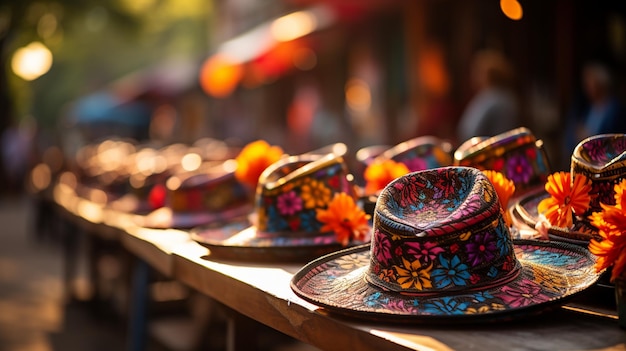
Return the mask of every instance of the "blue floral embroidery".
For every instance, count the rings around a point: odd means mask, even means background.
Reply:
[[[383,308],[386,306],[385,305],[389,304],[389,298],[387,297],[382,297],[380,292],[375,292],[374,294],[366,296],[365,297],[363,302],[367,306],[375,308]]]
[[[510,246],[509,243],[510,241],[507,236],[508,236],[507,232],[504,229],[504,224],[502,220],[497,227],[495,229],[496,238],[497,244],[496,244],[500,249],[500,255],[505,256],[509,253]]]
[[[440,299],[438,299],[424,305],[424,312],[434,314],[463,314],[467,308],[468,304],[467,302],[462,302],[452,297],[443,297]]]
[[[477,302],[482,302],[490,300],[494,298],[493,295],[487,292],[479,292],[474,294],[473,300]]]
[[[455,255],[449,260],[442,256],[444,255],[439,255],[439,260],[441,267],[432,271],[431,277],[437,287],[442,288],[452,285],[459,286],[465,286],[471,275],[468,270],[468,266],[466,264],[462,263],[459,257]]]
[[[288,222],[281,216],[280,216],[276,207],[272,205],[267,207],[267,230],[270,232],[277,232],[285,230],[288,228]]]
[[[392,197],[389,197],[387,202],[386,205],[388,209],[389,212],[393,215],[399,218],[403,218],[404,216],[403,210],[399,203]]]
[[[299,216],[301,221],[301,226],[302,230],[307,231],[318,231],[321,227],[321,223],[316,219],[316,215],[315,211],[311,210],[307,211],[305,211],[301,212]]]
[[[491,266],[493,267],[490,267],[487,273],[487,277],[488,276],[492,278],[493,278],[497,276],[499,271],[495,266]]]

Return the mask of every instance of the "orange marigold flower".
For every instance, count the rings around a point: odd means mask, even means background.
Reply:
[[[345,193],[337,193],[330,202],[327,209],[316,209],[316,219],[325,224],[321,228],[321,232],[334,232],[337,238],[338,242],[345,246],[353,239],[365,241],[370,230],[368,222],[370,216],[366,214],[363,210],[359,208],[352,197]]]
[[[405,175],[410,172],[408,168],[405,164],[392,160],[375,160],[364,170],[364,178],[366,182],[365,190],[367,194],[375,194],[392,181],[401,176]]]
[[[577,176],[571,181],[569,172],[556,172],[549,176],[544,189],[552,196],[541,201],[538,206],[538,212],[544,215],[552,225],[564,228],[570,228],[573,224],[573,214],[581,215],[586,211],[589,205],[590,197],[589,193],[591,189],[590,183],[586,177],[582,175]]]
[[[614,225],[605,221],[603,212],[595,212],[590,215],[589,216],[588,218],[590,222],[589,223],[596,228],[601,232],[608,232],[616,229]]]
[[[483,172],[493,185],[496,192],[498,196],[500,204],[505,213],[504,216],[506,222],[509,227],[512,223],[508,210],[508,205],[510,198],[515,191],[515,187],[514,182],[505,177],[502,173],[496,171],[490,170],[484,170]]]
[[[237,168],[235,172],[235,177],[241,182],[255,189],[259,178],[262,172],[269,166],[280,159],[284,154],[282,149],[278,146],[270,146],[266,141],[258,140],[248,144],[244,147],[236,158],[237,164]]]
[[[626,266],[626,235],[623,235],[621,231],[613,230],[599,230],[599,235],[603,238],[600,241],[595,239],[591,240],[588,247],[591,253],[595,254],[597,256],[597,260],[595,264],[595,268],[598,273],[613,265],[613,268],[610,280],[613,281],[624,273]]]
[[[614,191],[615,193],[614,198],[616,202],[616,206],[623,209],[626,209],[626,197],[624,194],[626,191],[626,178],[619,183],[614,186]]]
[[[626,232],[626,210],[623,209],[617,206],[612,206],[604,204],[600,204],[603,210],[601,211],[603,223],[607,226],[609,230],[614,231],[621,233]]]
[[[610,280],[614,282],[618,277],[623,276],[626,272],[626,210],[623,201],[626,201],[624,194],[626,187],[626,180],[614,186],[616,205],[613,206],[601,203],[602,211],[596,212],[589,216],[590,223],[596,227],[601,240],[592,239],[588,247],[590,251],[598,257],[594,268],[599,272],[612,266],[613,267]]]

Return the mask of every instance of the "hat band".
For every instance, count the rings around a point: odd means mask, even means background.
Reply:
[[[176,212],[197,212],[201,211],[212,212],[220,211],[251,203],[251,197],[243,186],[232,176],[228,175],[219,180],[211,181],[201,185],[185,188],[179,188],[175,190],[169,190],[168,198],[168,205]]]
[[[423,297],[438,296],[455,295],[461,293],[473,292],[478,291],[487,290],[492,288],[501,286],[505,285],[518,278],[521,271],[521,265],[516,261],[516,265],[512,271],[507,275],[483,284],[479,284],[473,285],[467,289],[450,291],[446,292],[445,290],[441,291],[432,292],[408,292],[402,291],[396,292],[402,295],[406,296]],[[367,281],[380,288],[388,291],[385,287],[379,286],[372,282],[371,283],[368,278]]]
[[[572,162],[571,168],[573,172],[578,174],[582,174],[589,178],[589,179],[593,181],[604,180],[602,181],[618,179],[624,176],[626,166],[621,163],[614,164],[600,169],[594,167],[580,160],[576,160]]]
[[[442,236],[424,237],[395,233],[378,225],[372,239],[372,254],[366,280],[371,284],[386,291],[393,291],[406,295],[427,296],[433,294],[454,294],[503,284],[518,277],[520,265],[516,258],[511,239],[500,212],[483,221],[484,225],[471,227]]]

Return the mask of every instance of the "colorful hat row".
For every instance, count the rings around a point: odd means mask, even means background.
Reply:
[[[336,313],[367,319],[398,321],[451,321],[504,320],[543,311],[586,289],[597,281],[596,257],[584,247],[564,241],[517,240],[507,220],[508,209],[486,171],[497,171],[514,183],[515,208],[542,189],[552,174],[541,142],[525,127],[496,136],[469,140],[452,153],[450,144],[432,137],[423,137],[389,148],[384,146],[357,153],[365,168],[391,160],[404,166],[403,174],[390,176],[382,187],[373,191],[374,201],[371,213],[362,210],[367,187],[357,185],[345,162],[347,147],[341,143],[300,155],[281,154],[268,145],[256,145],[255,157],[238,157],[236,167],[226,162],[216,165],[219,176],[205,176],[202,193],[186,198],[218,203],[216,192],[225,198],[243,200],[223,203],[230,204],[231,213],[217,206],[200,226],[186,223],[194,240],[209,248],[211,259],[224,260],[309,262],[293,277],[291,288],[301,298]],[[198,179],[188,176],[168,189],[167,208],[174,209],[175,200]],[[519,214],[514,211],[515,224],[519,224]],[[170,219],[180,214],[172,210]],[[229,191],[240,186],[244,191]],[[250,179],[258,181],[251,188]]]

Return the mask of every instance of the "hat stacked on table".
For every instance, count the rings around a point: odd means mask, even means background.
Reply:
[[[601,204],[614,205],[615,185],[626,178],[626,134],[604,134],[592,136],[583,140],[576,146],[571,157],[571,167],[569,172],[558,172],[550,176],[544,188],[519,199],[513,207],[513,215],[517,220],[517,227],[540,231],[543,236],[552,239],[572,242],[580,245],[587,246],[592,238],[598,239],[598,229],[591,223],[590,216],[594,213],[603,211]]]
[[[586,249],[566,243],[529,240],[513,240],[505,223],[494,187],[481,171],[468,167],[444,167],[407,174],[389,183],[380,194],[375,208],[373,233],[370,245],[364,245],[329,254],[308,264],[295,274],[291,282],[291,288],[298,296],[331,312],[357,318],[393,322],[419,321],[426,322],[467,322],[505,320],[538,313],[558,304],[593,284],[599,278],[594,269],[595,258]]]
[[[254,203],[253,214],[228,221],[220,221],[192,229],[191,238],[209,248],[211,259],[221,259],[274,262],[282,261],[305,262],[329,252],[368,241],[370,229],[367,216],[357,204],[353,179],[344,160],[347,149],[346,145],[340,143],[307,153],[282,158],[265,169],[259,178]]]
[[[157,201],[156,209],[144,216],[136,216],[142,226],[154,228],[173,228],[188,229],[211,222],[229,219],[249,213],[252,209],[252,202],[257,181],[261,172],[268,166],[285,155],[280,147],[269,145],[266,141],[259,140],[250,143],[240,150],[236,157],[223,160],[204,161],[194,171],[179,171],[169,176],[163,185],[154,188],[151,195],[161,198]]]

